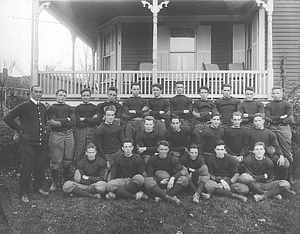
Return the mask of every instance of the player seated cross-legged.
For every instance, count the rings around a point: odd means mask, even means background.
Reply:
[[[147,176],[148,176],[145,180],[145,185],[146,189],[150,191],[155,197],[155,201],[164,200],[168,201],[178,206],[182,203],[175,195],[179,194],[183,189],[187,187],[189,181],[187,172],[179,162],[177,157],[173,156],[169,154],[170,147],[168,141],[163,140],[158,143],[158,154],[151,156],[147,164]]]
[[[77,169],[74,175],[74,181],[66,181],[63,186],[63,190],[65,193],[72,194],[83,197],[101,198],[101,194],[106,193],[106,187],[107,183],[104,181],[106,176],[107,170],[107,164],[106,160],[98,156],[97,153],[96,147],[93,143],[89,143],[86,148],[85,153],[86,157],[84,157],[79,161],[77,165]]]
[[[215,153],[208,157],[206,161],[209,170],[210,176],[210,180],[206,182],[205,187],[208,193],[215,195],[233,198],[235,198],[243,202],[247,202],[247,198],[243,195],[248,193],[249,191],[248,187],[244,184],[238,182],[239,173],[238,172],[238,165],[236,159],[232,156],[226,153],[224,140],[218,140],[215,145]]]
[[[246,172],[242,174],[239,178],[239,182],[246,184],[249,188],[250,192],[254,193],[254,201],[258,202],[267,198],[273,197],[282,200],[281,192],[285,190],[295,195],[295,192],[290,190],[290,183],[286,180],[273,180],[273,170],[274,166],[272,160],[265,156],[265,144],[262,142],[257,142],[254,146],[253,154],[251,154],[244,158],[243,163],[246,169]]]
[[[135,199],[137,200],[142,199],[147,199],[148,197],[142,190],[144,182],[144,176],[145,168],[143,160],[138,154],[133,154],[133,141],[126,137],[123,141],[122,147],[123,153],[116,158],[112,168],[111,176],[111,180],[107,183],[107,189],[109,192],[106,196],[107,199],[115,199],[116,197],[120,198]]]
[[[210,195],[206,193],[203,192],[205,184],[210,178],[207,165],[206,166],[204,157],[199,154],[199,150],[197,145],[195,144],[191,144],[188,155],[185,155],[179,158],[180,163],[188,170],[190,179],[188,187],[194,192],[194,194],[192,198],[193,202],[198,203],[199,203],[200,197],[204,198],[205,200],[210,199]]]

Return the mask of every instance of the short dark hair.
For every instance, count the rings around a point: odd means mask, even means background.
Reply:
[[[231,84],[225,83],[226,84],[222,84],[222,91],[224,87],[229,87],[231,90],[232,88]]]
[[[160,89],[161,91],[162,89],[162,85],[158,83],[154,83],[153,85],[152,83],[152,88],[156,87]]]
[[[34,91],[33,90],[33,88],[38,87],[42,87],[40,85],[36,84],[32,85],[30,88],[30,92]]]
[[[138,82],[135,82],[131,83],[131,90],[133,86],[137,86],[141,87],[141,84]]]
[[[168,141],[164,140],[160,140],[157,144],[157,148],[161,145],[165,146],[170,147]]]
[[[262,145],[265,150],[265,143],[263,142],[257,142],[253,145],[255,146],[253,147],[261,145],[261,147]]]
[[[211,113],[210,119],[211,119],[216,116],[219,116],[221,119],[221,115],[218,113],[213,113],[212,115]]]
[[[253,115],[253,119],[256,117],[262,117],[260,118],[265,119],[265,114],[263,113],[256,113]]]
[[[173,119],[178,119],[180,123],[181,121],[180,117],[176,115],[172,115],[170,119],[171,124]]]
[[[245,91],[250,90],[248,91],[253,91],[254,93],[254,88],[251,86],[247,86],[245,89]]]
[[[116,107],[113,105],[109,106],[106,106],[103,108],[105,115],[107,111],[111,111],[116,112]]]
[[[145,120],[149,121],[153,121],[154,123],[155,119],[153,116],[148,116],[150,115],[144,117],[144,121],[147,121]]]
[[[215,148],[218,146],[222,145],[226,146],[225,142],[223,140],[219,140],[215,142]]]
[[[129,138],[124,138],[122,142],[122,146],[123,145],[126,143],[131,143],[133,146],[133,140]]]
[[[283,88],[280,86],[276,86],[272,87],[271,91],[272,89],[272,91],[276,89],[280,89],[283,93]]]
[[[94,143],[88,143],[86,146],[86,150],[91,149],[89,148],[93,148],[97,150],[97,148]]]
[[[91,95],[91,90],[89,88],[85,88],[80,91],[81,96],[83,92],[89,92]]]
[[[111,91],[116,91],[114,92],[118,93],[118,89],[114,86],[110,86],[112,87],[109,87],[108,92]]]
[[[206,86],[201,86],[199,89],[199,94],[201,90],[202,89],[207,90],[208,94],[210,91],[210,89]]]
[[[238,116],[242,117],[243,116],[241,112],[237,111],[233,113],[232,116],[233,117],[234,116]]]
[[[63,92],[67,94],[67,90],[63,89],[58,89],[56,92],[56,94],[57,96],[59,92]]]
[[[175,88],[177,84],[181,84],[184,85],[184,82],[182,81],[176,81],[175,84]]]
[[[199,151],[199,148],[197,144],[193,143],[192,143],[189,148],[190,149],[198,149]]]

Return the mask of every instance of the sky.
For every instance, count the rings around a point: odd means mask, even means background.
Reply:
[[[0,69],[2,73],[3,67],[8,67],[14,60],[16,63],[10,75],[15,76],[19,76],[30,75],[31,51],[31,29],[32,7],[32,0],[0,0]],[[39,21],[39,70],[46,70],[46,66],[56,67],[56,70],[70,70],[71,68],[72,47],[70,31],[63,26],[44,10],[40,14]],[[86,45],[78,39],[76,39],[76,60],[79,60],[83,55]]]

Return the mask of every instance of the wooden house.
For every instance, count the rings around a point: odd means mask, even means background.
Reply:
[[[211,89],[211,98],[221,97],[221,84],[226,83],[232,84],[234,97],[242,98],[246,86],[254,86],[257,98],[270,99],[270,90],[272,86],[280,81],[280,58],[285,55],[287,62],[287,74],[290,81],[300,81],[300,0],[165,0],[55,0],[49,1],[33,0],[33,19],[32,83],[40,83],[44,88],[44,97],[54,97],[55,89],[64,88],[68,90],[68,96],[76,98],[80,96],[80,90],[84,87],[90,87],[95,98],[105,98],[108,86],[116,86],[119,90],[119,96],[124,98],[130,96],[130,83],[135,82],[140,82],[142,86],[141,93],[143,97],[151,97],[151,84],[157,82],[163,84],[163,95],[168,98],[174,95],[174,83],[179,80],[184,81],[186,94],[190,97],[197,98],[199,86],[206,85]],[[89,71],[38,71],[38,23],[39,13],[45,9],[70,30],[74,38],[79,37],[92,48],[94,61],[93,70]]]

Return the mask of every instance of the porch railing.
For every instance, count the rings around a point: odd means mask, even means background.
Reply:
[[[86,87],[92,89],[92,96],[96,98],[106,98],[107,89],[111,86],[116,86],[119,91],[118,97],[125,98],[130,95],[130,87],[133,82],[139,82],[141,85],[141,96],[146,97],[151,97],[152,71],[50,71],[40,71],[38,81],[44,90],[44,97],[54,97],[56,90],[60,88],[65,88],[68,92],[68,97],[79,97],[82,89]],[[176,81],[183,81],[185,85],[185,94],[192,98],[199,98],[198,90],[200,86],[206,85],[211,89],[210,98],[217,98],[221,96],[221,87],[223,83],[228,83],[232,85],[232,95],[239,98],[243,98],[245,87],[250,86],[254,87],[257,98],[267,98],[267,73],[260,71],[159,71],[157,82],[163,85],[163,97],[171,97],[175,95],[174,85]]]

